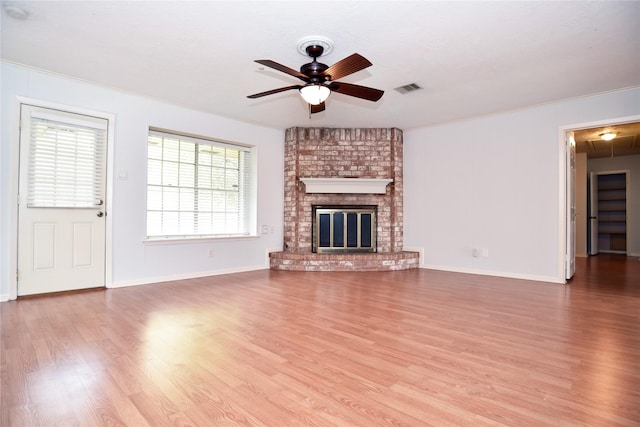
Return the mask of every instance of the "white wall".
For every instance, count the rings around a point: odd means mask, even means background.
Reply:
[[[629,256],[640,256],[640,155],[634,155],[632,156],[622,156],[610,158],[589,159],[587,162],[587,173],[594,172],[621,171],[629,171],[629,184],[628,193],[630,197],[628,201],[627,224],[627,247]]]
[[[2,103],[0,167],[2,182],[0,189],[0,227],[2,238],[0,249],[0,301],[11,297],[10,287],[15,278],[15,268],[11,261],[16,249],[11,242],[15,205],[11,199],[12,189],[17,183],[12,180],[17,156],[18,96],[31,98],[70,106],[116,114],[113,168],[115,177],[112,183],[113,203],[107,210],[113,222],[113,260],[112,277],[114,286],[145,283],[170,279],[263,268],[267,268],[266,253],[268,248],[282,248],[283,194],[283,151],[284,131],[256,126],[130,94],[104,87],[14,65],[3,63],[1,71],[2,85]],[[149,125],[153,126],[254,145],[258,148],[258,201],[257,224],[259,232],[262,224],[273,226],[273,233],[248,240],[224,240],[212,242],[156,245],[145,245],[146,175],[146,138]],[[117,179],[120,171],[128,171],[128,180]],[[204,90],[202,96],[216,96]],[[208,256],[209,249],[213,249],[213,258]]]
[[[404,200],[404,243],[406,247],[424,248],[424,266],[429,268],[557,282],[564,282],[560,246],[564,236],[564,226],[560,217],[563,195],[561,175],[563,158],[560,139],[560,128],[574,124],[640,114],[640,87],[632,89],[537,106],[521,110],[404,132],[405,187]],[[488,257],[472,257],[473,247],[488,249]]]

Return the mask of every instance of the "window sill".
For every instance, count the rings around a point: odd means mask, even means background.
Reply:
[[[166,245],[177,244],[200,243],[228,241],[256,240],[260,237],[256,235],[249,235],[247,236],[222,236],[216,237],[212,236],[192,237],[154,237],[143,240],[143,245]]]

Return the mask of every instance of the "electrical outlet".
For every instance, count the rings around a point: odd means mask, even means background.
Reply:
[[[477,248],[472,248],[472,256],[475,257],[479,257],[480,255],[480,250]]]
[[[214,255],[214,251],[211,247],[208,251],[208,257],[212,258]]]
[[[482,248],[482,257],[488,257],[489,255],[489,253],[488,248]]]
[[[261,233],[264,235],[265,234],[269,234],[269,226],[267,225],[262,225],[261,229]]]

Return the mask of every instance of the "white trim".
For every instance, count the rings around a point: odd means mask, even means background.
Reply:
[[[482,270],[436,265],[425,265],[420,268],[435,270],[460,273],[479,275],[491,276],[514,279],[534,281],[558,284],[565,284],[564,278],[558,279],[557,277],[549,276],[530,275],[514,273]]]
[[[566,276],[567,248],[567,226],[566,222],[567,218],[567,175],[568,147],[569,141],[566,134],[573,129],[566,129],[560,126],[559,131],[559,143],[558,147],[559,151],[559,206],[559,242],[558,253],[559,255],[557,277],[554,282],[566,284],[567,282]]]
[[[106,204],[107,208],[105,236],[105,288],[109,288],[113,279],[113,217],[114,206],[113,202],[115,145],[115,125],[116,115],[111,113],[103,113],[108,121],[106,172]]]
[[[394,179],[386,178],[380,179],[358,178],[299,178],[305,185],[305,193],[321,193],[344,194],[386,194],[386,186]]]
[[[38,111],[34,111],[30,114],[32,118],[40,119],[50,121],[58,122],[62,122],[65,124],[72,124],[76,126],[107,131],[109,126],[105,126],[102,122],[98,123],[97,121],[84,120],[75,118],[66,117],[54,114]],[[104,120],[103,117],[99,119]]]
[[[113,170],[115,131],[115,114],[40,100],[22,96],[16,96],[13,105],[14,117],[18,118],[11,126],[11,136],[10,140],[12,156],[10,177],[10,196],[12,201],[9,212],[10,241],[9,267],[11,271],[17,271],[18,265],[17,255],[18,239],[17,235],[18,219],[18,173],[20,142],[20,129],[18,125],[20,118],[21,105],[25,104],[45,108],[101,118],[108,121],[106,172],[106,206],[107,214],[105,220],[105,287],[109,288],[112,282],[113,258],[112,260],[113,244],[112,239],[113,219]],[[17,299],[17,285],[16,275],[9,273],[9,290],[8,301]],[[4,301],[4,295],[1,295],[0,301]]]
[[[567,237],[566,210],[567,201],[566,186],[567,184],[566,179],[567,149],[566,145],[568,142],[565,137],[567,132],[600,127],[610,125],[617,125],[630,123],[640,121],[640,115],[634,115],[573,124],[560,126],[558,130],[559,134],[558,140],[560,153],[559,166],[559,206],[558,229],[560,232],[558,258],[558,277],[562,279],[563,283],[566,283],[565,275],[566,257],[566,241]]]
[[[149,135],[153,135],[161,137],[178,138],[197,144],[206,144],[222,148],[229,148],[241,151],[252,151],[255,147],[254,145],[219,139],[215,139],[210,137],[177,131],[160,128],[152,126],[149,126]]]
[[[11,154],[10,169],[10,181],[9,186],[10,200],[8,208],[9,233],[8,276],[8,300],[13,300],[17,299],[17,270],[18,262],[17,257],[18,239],[17,235],[18,219],[18,195],[19,153],[20,128],[19,123],[21,119],[21,98],[17,96],[12,106],[12,115],[15,120],[11,123],[10,136],[10,150]]]
[[[640,115],[634,115],[630,116],[626,116],[617,118],[606,119],[588,122],[583,122],[575,124],[561,126],[560,130],[571,131],[575,131],[612,125],[619,125],[632,123],[640,121]]]
[[[108,287],[112,289],[132,286],[147,285],[181,280],[185,280],[205,277],[230,274],[241,273],[253,271],[264,270],[266,269],[264,265],[259,265],[257,266],[249,266],[245,267],[224,269],[192,273],[179,274],[175,275],[165,276],[148,277],[143,279],[122,281],[114,282]]]

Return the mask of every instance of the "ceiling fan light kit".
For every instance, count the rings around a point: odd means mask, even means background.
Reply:
[[[304,81],[305,85],[292,85],[247,96],[253,99],[290,90],[297,89],[304,100],[309,104],[311,113],[322,112],[325,108],[325,101],[331,93],[335,92],[371,101],[378,101],[385,92],[381,90],[348,83],[337,82],[336,80],[364,69],[372,65],[367,59],[356,53],[339,61],[330,67],[316,60],[333,47],[332,42],[328,39],[317,36],[312,36],[298,41],[298,50],[303,51],[312,58],[312,62],[302,65],[298,71],[271,60],[254,60],[260,64],[285,73]]]

